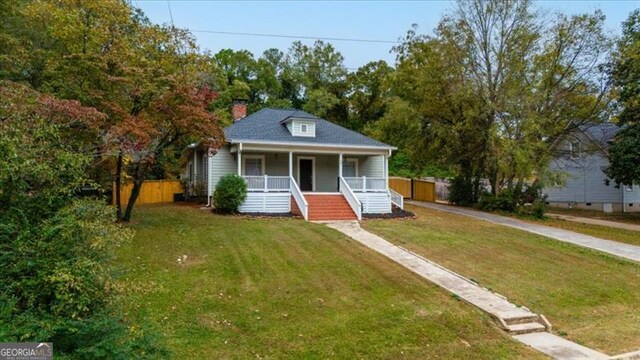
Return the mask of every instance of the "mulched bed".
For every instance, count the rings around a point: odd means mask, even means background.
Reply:
[[[363,214],[363,219],[396,219],[415,218],[415,214],[411,212],[401,209],[393,205],[392,213],[386,214]]]

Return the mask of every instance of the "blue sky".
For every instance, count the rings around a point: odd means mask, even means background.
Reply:
[[[205,30],[237,32],[384,40],[393,41],[404,35],[413,23],[418,24],[421,32],[431,32],[441,18],[452,6],[451,1],[199,1],[169,0],[173,17],[176,26],[193,30]],[[640,0],[558,1],[536,1],[535,6],[546,12],[559,12],[570,14],[590,12],[600,8],[606,16],[606,29],[615,35],[620,33],[621,24],[632,10],[640,7]],[[246,49],[258,56],[267,48],[278,48],[285,51],[295,39],[214,34],[194,32],[201,48],[216,52],[225,48]],[[395,56],[389,52],[392,44],[330,41],[344,57],[346,67],[353,69],[372,61],[381,59],[393,64]],[[154,23],[170,23],[170,18],[167,0],[131,0],[133,5],[142,9]],[[314,40],[300,40],[310,44]]]

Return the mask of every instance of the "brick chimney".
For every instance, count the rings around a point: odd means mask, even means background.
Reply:
[[[235,99],[233,100],[232,111],[232,118],[234,122],[235,122],[247,116],[247,101],[242,99]]]

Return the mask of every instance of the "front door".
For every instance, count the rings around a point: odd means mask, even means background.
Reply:
[[[299,183],[301,191],[313,191],[313,159],[299,159]]]

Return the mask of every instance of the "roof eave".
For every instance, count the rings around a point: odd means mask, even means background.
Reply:
[[[264,141],[252,139],[236,139],[228,138],[227,141],[230,144],[236,144],[240,143],[249,144],[275,145],[292,146],[324,147],[343,148],[365,149],[370,150],[390,150],[394,151],[398,148],[393,146],[388,145],[382,146],[373,146],[361,145],[345,144],[323,143],[300,142],[268,141]]]

